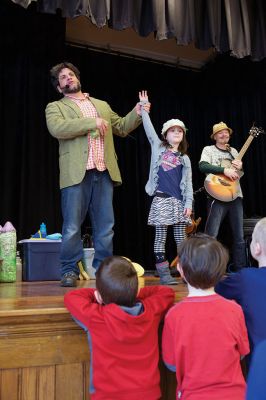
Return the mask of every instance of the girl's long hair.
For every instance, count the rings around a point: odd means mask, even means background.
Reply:
[[[182,140],[179,145],[178,147],[178,151],[182,154],[187,154],[187,150],[189,146],[189,145],[186,138],[186,135],[183,131],[183,136]],[[163,146],[168,149],[169,148],[171,148],[171,146],[167,140],[166,141],[166,137],[168,130],[163,136],[162,134],[163,139],[162,140],[161,146]]]

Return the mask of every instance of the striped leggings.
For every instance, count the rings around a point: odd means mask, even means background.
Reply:
[[[163,225],[159,226],[155,226],[155,231],[154,252],[156,260],[156,263],[159,263],[165,261],[165,247],[167,235],[168,226],[166,225]],[[173,232],[175,241],[177,246],[186,238],[186,224],[184,223],[179,223],[171,226],[173,226]]]

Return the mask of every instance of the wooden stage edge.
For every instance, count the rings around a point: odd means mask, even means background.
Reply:
[[[88,391],[89,383],[89,352],[86,333],[73,321],[69,313],[64,306],[63,299],[65,293],[76,288],[64,288],[60,286],[58,281],[44,281],[40,282],[28,282],[0,283],[0,400],[90,400]],[[160,361],[162,400],[168,400],[175,399],[175,375],[166,370]],[[178,285],[172,286],[175,292],[177,302],[187,295],[186,285],[178,277]],[[141,287],[159,284],[159,279],[152,276],[145,276],[138,279]],[[95,280],[88,281],[78,281],[77,288],[95,287]]]

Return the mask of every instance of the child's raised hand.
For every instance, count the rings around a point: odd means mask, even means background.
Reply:
[[[141,116],[141,107],[143,107],[144,110],[149,113],[150,111],[151,104],[149,102],[148,98],[147,91],[143,90],[139,92],[139,100],[140,102],[144,102],[146,103],[142,106],[138,102],[136,106],[136,111],[139,116]]]
[[[148,98],[147,91],[145,90],[141,90],[143,91],[139,92],[139,100],[142,101],[149,101]]]

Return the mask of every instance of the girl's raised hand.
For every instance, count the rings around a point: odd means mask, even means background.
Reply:
[[[149,101],[148,98],[147,91],[145,90],[141,90],[143,91],[139,92],[139,100],[142,101]]]
[[[141,108],[142,108],[147,112],[149,113],[150,111],[151,104],[149,102],[148,98],[147,91],[143,90],[139,92],[139,101],[142,102],[142,101],[146,103],[142,106],[141,105],[140,103],[137,103],[136,107],[136,111],[139,116],[141,116]]]

